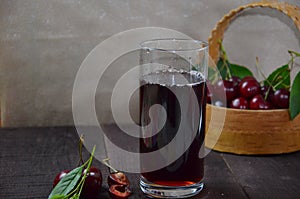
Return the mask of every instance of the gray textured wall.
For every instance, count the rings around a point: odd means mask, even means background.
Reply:
[[[1,114],[3,125],[8,127],[19,126],[40,126],[69,125],[73,124],[71,106],[72,86],[77,71],[81,63],[86,56],[97,44],[114,34],[133,28],[151,26],[170,28],[184,33],[196,39],[207,40],[210,32],[220,18],[230,10],[244,4],[253,2],[249,0],[136,0],[92,0],[88,1],[80,0],[1,0],[0,7],[0,48]],[[299,42],[299,34],[295,29],[288,18],[272,12],[266,15],[262,14],[257,15],[250,11],[237,18],[225,34],[224,44],[232,61],[245,64],[254,68],[256,55],[260,57],[266,73],[268,73],[276,66],[287,62],[288,58],[287,49],[300,51]],[[107,123],[111,121],[111,117],[106,115],[108,110],[102,107],[99,111]],[[299,0],[289,0],[290,3],[300,6]],[[263,13],[258,9],[257,13]]]

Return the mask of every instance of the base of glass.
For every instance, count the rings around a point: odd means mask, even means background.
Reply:
[[[149,197],[154,198],[186,198],[191,197],[197,194],[202,190],[204,186],[203,182],[196,183],[191,185],[183,186],[167,186],[154,184],[141,177],[140,183],[140,187],[143,192]]]

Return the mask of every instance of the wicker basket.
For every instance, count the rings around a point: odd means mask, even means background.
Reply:
[[[205,142],[207,147],[219,151],[240,154],[276,154],[293,152],[300,150],[300,114],[291,122],[290,119],[288,110],[242,110],[226,108],[222,108],[210,105],[207,105],[206,138]],[[224,33],[227,27],[230,23],[237,15],[240,12],[248,8],[261,7],[275,9],[285,14],[291,18],[300,31],[300,10],[298,7],[285,3],[262,1],[264,2],[251,3],[240,7],[231,11],[221,19],[213,30],[209,39],[210,51],[210,55],[215,62],[219,59],[219,49],[220,45],[219,41],[223,39]],[[215,115],[227,113],[225,118],[215,117],[211,118],[212,113],[213,111]],[[223,123],[224,123],[223,129],[219,130]]]

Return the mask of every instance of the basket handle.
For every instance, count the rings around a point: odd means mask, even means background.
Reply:
[[[300,10],[297,6],[289,4],[285,2],[269,1],[262,1],[260,2],[255,2],[245,5],[244,5],[232,10],[228,13],[217,23],[215,27],[212,31],[210,36],[208,40],[209,44],[209,53],[212,59],[215,63],[218,61],[219,55],[219,51],[220,45],[219,41],[223,41],[224,33],[231,22],[237,15],[239,13],[248,8],[263,7],[265,7],[275,9],[285,14],[292,19],[292,20],[298,29],[299,31],[300,29]]]

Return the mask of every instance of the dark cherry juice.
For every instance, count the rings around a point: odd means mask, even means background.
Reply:
[[[140,153],[151,153],[171,143],[172,141],[176,143],[176,148],[169,151],[168,153],[173,155],[177,153],[178,157],[169,164],[157,170],[148,172],[146,168],[149,163],[155,163],[160,164],[159,159],[168,158],[165,154],[156,159],[141,158],[141,167],[142,177],[151,183],[167,186],[184,186],[197,183],[202,180],[204,173],[204,163],[201,154],[204,151],[200,149],[204,141],[205,121],[205,112],[206,98],[205,81],[203,75],[195,71],[189,72],[183,72],[167,70],[148,74],[142,77],[140,91],[140,122],[141,126],[145,126],[152,122],[151,127],[141,132],[147,138],[140,138]],[[180,125],[184,126],[182,132],[184,136],[189,136],[194,135],[191,139],[191,143],[185,143],[184,139],[176,137]],[[166,110],[164,115],[160,109],[152,109],[150,118],[149,111],[150,107],[157,104],[161,105]],[[195,93],[197,103],[193,102],[191,95]],[[188,144],[187,150],[181,151]],[[180,102],[185,105],[180,107]]]

